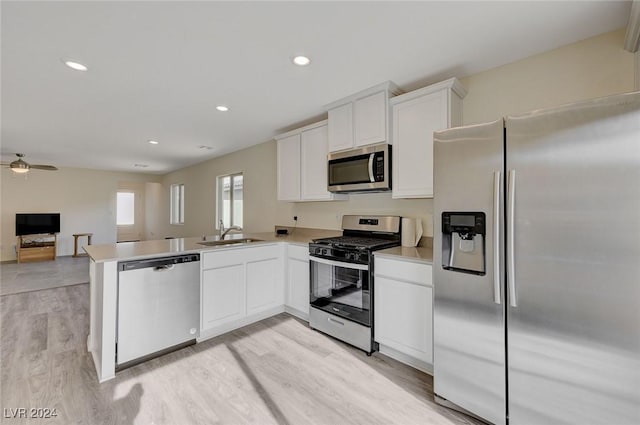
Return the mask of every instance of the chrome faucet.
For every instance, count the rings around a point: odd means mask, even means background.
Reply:
[[[239,226],[231,226],[225,230],[223,220],[220,220],[219,224],[220,236],[220,240],[224,240],[224,239],[228,233],[232,230],[238,230],[242,232],[243,228]]]

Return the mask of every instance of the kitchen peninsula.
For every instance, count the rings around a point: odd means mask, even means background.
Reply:
[[[294,276],[296,281],[308,282],[308,270],[307,245],[311,239],[340,235],[341,231],[299,228],[283,236],[275,236],[273,232],[236,234],[227,236],[226,244],[207,246],[202,243],[218,243],[219,237],[199,237],[85,246],[85,250],[90,258],[90,331],[87,341],[87,349],[91,352],[99,381],[104,382],[115,377],[117,352],[118,284],[119,264],[127,261],[158,259],[180,256],[187,254],[200,254],[200,326],[195,335],[198,342],[285,311],[306,319],[303,304],[294,302],[304,298],[290,281]]]

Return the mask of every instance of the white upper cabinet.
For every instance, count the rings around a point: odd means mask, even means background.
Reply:
[[[277,186],[278,200],[291,201],[299,201],[301,196],[300,187],[300,133],[277,140],[277,160],[278,164],[277,171]]]
[[[328,111],[328,139],[329,147],[328,151],[331,152],[352,148],[354,144],[353,131],[353,107],[352,102],[338,107],[337,107]]]
[[[329,198],[330,194],[327,190],[327,125],[310,129],[301,133],[301,199],[308,200],[324,200]]]
[[[453,78],[443,82],[404,94],[391,99],[393,136],[392,193],[392,198],[433,198],[433,132],[448,128],[462,125],[462,100],[467,92],[457,79]]]
[[[324,107],[328,110],[328,127],[329,152],[335,152],[383,142],[390,142],[389,131],[389,97],[400,93],[399,88],[393,83],[388,81],[332,103]]]
[[[334,194],[327,190],[328,177],[327,172],[328,136],[327,120],[297,129],[276,137],[277,143],[277,152],[278,200],[289,201],[323,201],[348,199],[348,195]]]
[[[383,142],[387,140],[387,129],[388,111],[387,94],[383,91],[357,100],[354,103],[355,114],[354,121],[354,143],[356,147]]]

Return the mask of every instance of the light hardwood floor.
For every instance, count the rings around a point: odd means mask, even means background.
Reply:
[[[91,357],[85,350],[88,330],[88,285],[77,285],[0,297],[1,327],[1,392],[2,424],[287,424],[477,424],[472,419],[434,404],[431,377],[377,353],[371,357],[342,343],[309,329],[306,323],[285,314],[277,316],[119,372],[114,380],[101,384],[97,382]],[[8,410],[17,408],[56,408],[58,416],[50,420],[6,418]]]
[[[55,261],[49,261],[25,263],[4,263],[0,265],[0,295],[5,295],[40,290],[89,282],[89,262],[88,257],[82,257],[62,256],[57,257]]]

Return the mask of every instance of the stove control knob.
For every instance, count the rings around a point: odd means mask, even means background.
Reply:
[[[322,255],[327,255],[328,253],[328,249],[322,249]]]

